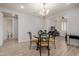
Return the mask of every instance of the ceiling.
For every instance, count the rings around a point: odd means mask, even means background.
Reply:
[[[29,14],[37,16],[41,16],[40,13],[40,12],[42,9],[42,3],[0,3],[0,8],[3,8],[12,10],[20,12]],[[68,4],[64,3],[46,3],[46,8],[49,9],[49,13],[48,16],[52,15],[59,12],[60,11],[70,9],[68,8],[78,7],[79,5],[78,3],[72,3]],[[20,8],[20,6],[24,6],[24,8]]]

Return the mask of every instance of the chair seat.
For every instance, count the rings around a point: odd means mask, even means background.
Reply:
[[[35,43],[39,41],[37,39],[33,39],[32,42]]]
[[[50,39],[49,42],[54,42],[54,39]]]
[[[56,43],[54,42],[56,41],[52,38],[50,38],[49,42],[52,44]]]
[[[48,46],[48,42],[41,42],[41,46]],[[40,46],[40,43],[39,44]]]

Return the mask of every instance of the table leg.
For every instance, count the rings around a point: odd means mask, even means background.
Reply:
[[[39,44],[37,43],[36,51],[37,50],[39,49]]]

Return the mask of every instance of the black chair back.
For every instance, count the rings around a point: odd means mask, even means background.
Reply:
[[[30,40],[32,39],[32,33],[30,32],[28,32]]]
[[[31,50],[32,42],[32,33],[30,32],[28,32],[30,40],[30,48]]]

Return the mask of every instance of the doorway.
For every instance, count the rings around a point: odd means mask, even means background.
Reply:
[[[5,43],[7,41],[18,41],[18,17],[15,13],[14,15],[10,13],[3,13],[3,29],[4,33],[3,34]]]

